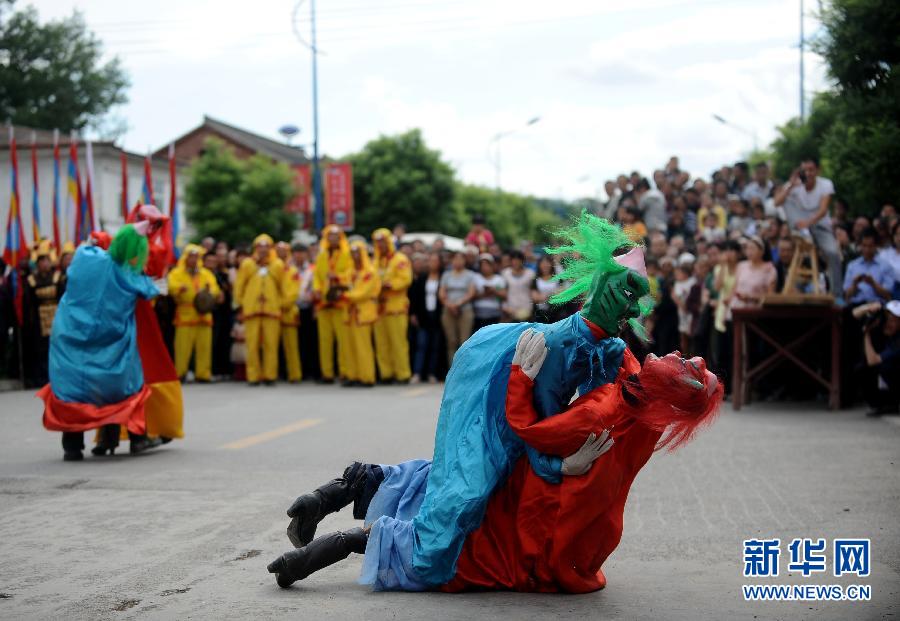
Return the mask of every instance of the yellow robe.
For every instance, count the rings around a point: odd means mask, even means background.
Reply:
[[[332,302],[327,300],[328,292],[333,286],[349,286],[352,276],[353,263],[346,240],[342,232],[339,247],[332,252],[324,236],[316,262],[313,277],[313,291],[317,294],[316,313],[318,328],[320,371],[324,380],[332,380],[336,375],[336,367],[334,359],[334,350],[337,345],[339,374],[346,376],[348,349],[346,326],[346,303],[340,300]]]
[[[408,331],[408,319],[409,301],[407,292],[412,282],[412,272],[410,260],[403,253],[395,252],[386,256],[381,256],[376,252],[376,260],[383,285],[380,298],[379,317],[374,329],[378,369],[382,380],[392,380],[407,381],[411,375],[409,356]]]
[[[278,352],[282,306],[282,290],[284,275],[284,264],[272,253],[264,265],[260,265],[255,258],[247,258],[240,265],[235,285],[235,300],[241,310],[245,330],[247,357],[246,365],[248,382],[253,383],[260,381],[276,381],[278,373]],[[262,364],[260,364],[260,349],[262,353]]]
[[[181,259],[177,267],[170,271],[167,278],[169,291],[176,304],[175,329],[175,365],[178,376],[182,378],[186,375],[192,354],[194,358],[195,377],[202,381],[211,379],[212,335],[213,313],[199,314],[194,305],[194,300],[199,292],[207,288],[214,297],[220,295],[220,289],[213,273],[204,267],[198,267],[195,273],[191,274]]]
[[[285,270],[282,288],[283,298],[282,302],[281,333],[282,346],[284,351],[288,382],[299,382],[302,378],[302,373],[300,361],[298,327],[300,323],[300,315],[297,300],[300,292],[301,276],[300,272],[295,265],[288,265]]]
[[[350,303],[347,314],[347,326],[350,354],[347,358],[348,366],[347,379],[369,385],[375,383],[375,364],[372,340],[372,327],[378,317],[378,296],[381,289],[381,281],[365,255],[363,267],[354,272],[351,288],[345,293],[345,299]]]

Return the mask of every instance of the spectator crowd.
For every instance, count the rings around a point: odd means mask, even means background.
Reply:
[[[210,238],[183,248],[178,263],[159,284],[164,293],[155,303],[158,320],[181,377],[197,382],[239,380],[255,385],[309,379],[352,387],[388,383],[441,381],[457,349],[476,330],[497,322],[523,321],[554,322],[577,310],[577,306],[555,306],[549,299],[565,285],[556,278],[561,269],[556,256],[537,250],[527,239],[511,250],[500,247],[483,218],[475,217],[462,251],[449,251],[440,236],[430,243],[404,235],[403,226],[378,230],[369,238],[345,235],[338,227],[328,227],[319,240],[309,245],[275,242],[263,234],[246,246],[233,247]],[[846,402],[864,396],[877,414],[897,411],[900,371],[900,223],[895,205],[858,206],[857,212],[873,211],[875,217],[855,216],[812,158],[801,162],[788,180],[775,181],[766,164],[723,166],[705,180],[682,170],[675,156],[649,179],[636,172],[605,182],[606,201],[597,205],[598,215],[620,223],[629,236],[645,245],[647,269],[655,308],[645,325],[650,342],[629,341],[636,354],[680,352],[704,356],[728,385],[732,372],[732,310],[758,307],[772,294],[803,295],[826,290],[842,310]],[[35,244],[30,263],[19,266],[24,288],[22,328],[18,330],[11,291],[11,267],[0,263],[0,360],[7,375],[15,375],[21,358],[27,386],[38,387],[47,381],[47,351],[54,310],[65,289],[65,274],[75,248],[68,245],[58,255],[47,241]],[[818,388],[789,371],[763,380],[757,388],[767,398],[810,398]],[[823,267],[819,282],[794,276],[811,247]],[[764,342],[745,343],[746,356],[758,361],[771,353]],[[823,361],[812,342],[807,359]],[[775,325],[770,328],[777,339],[789,328]]]

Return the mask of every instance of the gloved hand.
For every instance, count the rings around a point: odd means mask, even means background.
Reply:
[[[611,449],[614,443],[613,439],[609,438],[609,431],[605,430],[598,436],[593,433],[590,434],[584,444],[573,454],[564,459],[561,466],[561,472],[563,475],[574,476],[583,475],[589,471],[594,461],[610,449]]]
[[[155,279],[153,283],[159,291],[161,296],[168,295],[168,281],[164,276],[163,278]]]
[[[522,333],[518,340],[512,362],[513,365],[518,365],[527,376],[533,381],[540,370],[547,355],[548,350],[545,344],[545,339],[544,334],[530,328]]]

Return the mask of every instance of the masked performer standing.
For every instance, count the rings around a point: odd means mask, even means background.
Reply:
[[[145,383],[137,345],[135,307],[138,298],[148,300],[159,293],[150,279],[142,273],[148,254],[148,241],[134,226],[126,225],[116,236],[107,252],[96,246],[84,245],[79,248],[67,273],[68,287],[56,313],[50,341],[49,382],[37,394],[45,402],[44,425],[48,430],[63,432],[64,459],[69,462],[83,459],[83,431],[110,426],[117,441],[120,424],[126,426],[130,435],[143,436],[146,430],[144,407],[151,390]]]
[[[148,438],[143,442],[131,441],[131,450],[149,448],[172,439],[183,437],[183,401],[181,384],[174,363],[164,340],[156,313],[150,301],[140,299],[135,308],[138,346],[145,382],[152,392],[145,406]],[[129,215],[128,222],[135,223],[146,222],[149,251],[144,271],[154,282],[161,294],[167,293],[166,272],[174,262],[174,252],[171,220],[152,205],[137,205]],[[102,442],[93,451],[99,454],[105,449],[112,450]]]

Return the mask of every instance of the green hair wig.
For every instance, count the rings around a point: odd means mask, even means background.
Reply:
[[[130,223],[120,229],[110,244],[108,252],[113,261],[125,268],[138,273],[142,272],[146,264],[149,252],[149,245],[146,236],[140,234]]]
[[[550,298],[552,304],[565,304],[587,293],[597,272],[618,273],[628,269],[615,261],[614,256],[617,250],[626,250],[638,246],[619,227],[586,211],[582,211],[578,217],[573,220],[572,225],[555,231],[554,235],[564,241],[561,245],[547,249],[548,254],[566,254],[562,261],[563,269],[555,278],[560,281],[570,281],[571,285]]]

